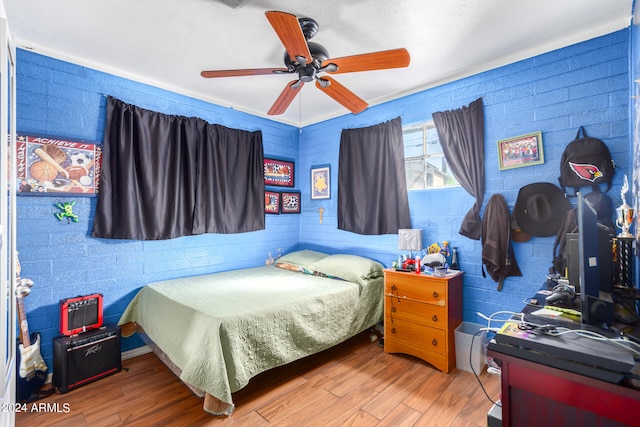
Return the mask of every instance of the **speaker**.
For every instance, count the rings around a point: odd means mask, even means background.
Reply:
[[[68,336],[99,328],[103,325],[103,298],[102,294],[94,294],[64,299],[59,301],[60,315],[60,334]]]
[[[121,371],[120,326],[105,326],[104,327],[70,337],[62,336],[53,339],[53,347],[54,365],[52,383],[62,394],[86,384],[117,372]]]

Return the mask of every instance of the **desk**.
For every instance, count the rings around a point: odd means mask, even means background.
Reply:
[[[544,351],[537,351],[534,357],[519,357],[517,351],[507,354],[504,347],[491,342],[486,353],[501,365],[501,394],[503,426],[579,426],[602,425],[612,426],[635,425],[640,424],[640,390],[627,385],[613,383],[556,367],[543,363],[545,356]]]
[[[499,361],[501,365],[501,394],[503,426],[581,426],[604,425],[610,426],[637,425],[640,420],[640,390],[606,382],[504,354],[488,349],[488,355]]]

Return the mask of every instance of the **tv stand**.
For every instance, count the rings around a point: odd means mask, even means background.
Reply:
[[[640,418],[640,390],[625,382],[623,372],[630,372],[640,376],[640,364],[634,362],[630,354],[618,355],[614,349],[608,350],[595,344],[573,347],[550,343],[554,348],[548,347],[543,340],[534,339],[535,343],[525,343],[512,345],[502,336],[502,345],[497,334],[486,351],[501,367],[502,426],[593,425],[622,426],[638,425]],[[538,307],[527,306],[523,310],[526,320],[536,324],[550,324],[571,328],[593,328],[569,320],[541,318],[532,314]],[[544,294],[538,293],[533,297],[544,305]],[[552,286],[548,281],[542,289],[548,289]],[[640,386],[640,381],[633,379],[635,386]],[[633,335],[638,336],[639,327]]]
[[[489,349],[487,355],[493,357],[501,366],[501,388],[502,420],[503,426],[589,425],[626,426],[636,425],[640,419],[640,390],[618,384],[614,384],[505,354]]]

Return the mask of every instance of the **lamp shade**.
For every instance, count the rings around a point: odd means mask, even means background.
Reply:
[[[410,251],[423,249],[422,248],[421,233],[421,229],[398,229],[398,249],[401,250],[410,250]]]

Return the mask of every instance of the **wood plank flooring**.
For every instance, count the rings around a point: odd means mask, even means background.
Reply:
[[[54,394],[27,406],[27,412],[15,414],[17,426],[164,426],[377,426],[487,426],[486,415],[492,404],[486,397],[473,374],[458,370],[446,375],[425,362],[411,356],[386,354],[377,344],[369,342],[367,333],[362,333],[340,345],[321,353],[259,375],[245,388],[234,394],[236,409],[230,417],[218,417],[205,413],[202,408],[202,400],[195,396],[151,353],[123,361],[123,371],[64,394]],[[489,395],[495,402],[499,397],[499,378],[485,371],[480,377]]]

